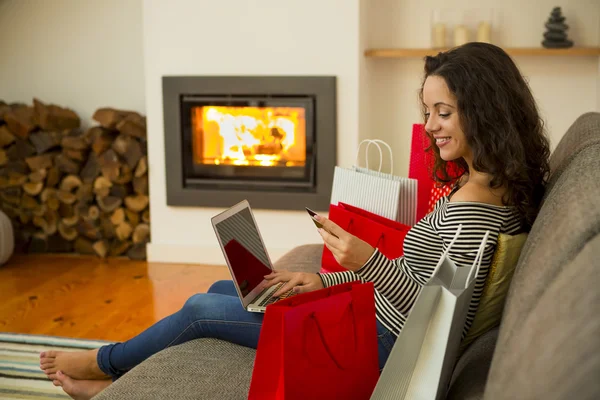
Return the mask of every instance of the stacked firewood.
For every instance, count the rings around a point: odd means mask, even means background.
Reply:
[[[45,104],[35,98],[32,105],[0,103],[0,208],[12,219],[18,251],[31,253],[50,252],[72,252],[84,254],[95,254],[103,258],[110,256],[127,256],[133,259],[146,259],[146,244],[150,238],[150,223],[148,189],[148,168],[145,118],[138,113],[107,108],[97,109],[92,118],[100,124],[85,130],[81,129],[79,116],[70,109]]]

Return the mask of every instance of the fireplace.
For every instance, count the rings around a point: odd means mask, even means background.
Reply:
[[[246,198],[254,208],[283,209],[299,210],[305,207],[327,210],[330,198],[333,172],[336,161],[336,77],[163,77],[163,87],[167,196],[167,204],[174,206],[228,207]]]

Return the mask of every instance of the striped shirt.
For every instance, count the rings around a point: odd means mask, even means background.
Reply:
[[[447,255],[458,267],[472,267],[475,258],[486,231],[490,231],[468,312],[463,333],[463,337],[471,326],[482,294],[484,285],[496,246],[499,233],[513,235],[522,232],[520,217],[515,207],[499,206],[476,202],[449,202],[449,198],[458,189],[458,185],[449,195],[441,198],[435,206],[434,210],[411,228],[404,240],[404,256],[393,260],[388,259],[376,249],[372,256],[359,270],[320,274],[325,287],[357,280],[374,283],[377,320],[395,335],[399,335],[421,289],[430,278],[442,254],[455,236],[458,226],[462,223],[462,231]]]

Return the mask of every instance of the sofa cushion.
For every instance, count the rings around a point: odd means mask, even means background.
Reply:
[[[274,263],[274,269],[282,269],[299,272],[311,272],[315,273],[320,270],[321,260],[323,248],[323,244],[310,244],[299,246],[291,250]]]
[[[550,159],[550,166],[554,178],[557,178],[572,159],[575,158],[580,151],[589,146],[600,142],[600,113],[594,112],[590,112],[582,115],[571,125],[553,152]]]
[[[479,400],[483,398],[488,373],[492,360],[494,349],[498,335],[498,328],[489,331],[478,337],[460,358],[455,367],[450,384],[447,396],[447,400]]]
[[[255,350],[215,339],[196,339],[161,351],[130,371],[94,398],[94,400],[137,400],[166,399],[170,400],[247,399],[254,359]]]
[[[529,315],[548,286],[559,274],[564,266],[574,258],[588,241],[600,231],[600,208],[598,204],[600,197],[600,156],[600,143],[579,151],[577,157],[571,161],[557,179],[552,177],[553,184],[552,189],[546,196],[544,203],[523,248],[506,301],[498,343],[497,357],[514,352],[513,344],[519,340],[518,336],[522,329],[522,323]]]
[[[596,235],[571,262],[563,265],[557,277],[548,283],[547,289],[540,295],[532,309],[519,323],[520,327],[515,332],[518,337],[503,348],[498,347],[493,360],[485,393],[485,400],[511,399],[580,400],[597,399],[600,392],[600,321],[598,315],[598,306],[600,302],[600,265],[597,261],[600,257],[600,235]]]
[[[523,233],[516,235],[508,235],[500,233],[498,236],[497,246],[495,250],[477,310],[472,324],[466,336],[461,343],[460,354],[479,336],[499,325],[501,318],[507,293],[523,246],[529,234]]]

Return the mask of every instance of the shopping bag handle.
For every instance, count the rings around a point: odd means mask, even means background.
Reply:
[[[390,157],[390,174],[394,173],[393,172],[393,153],[391,148],[389,144],[388,145],[385,141],[378,139],[371,139],[369,143],[367,144],[366,155],[366,159],[367,169],[368,167],[368,151],[370,144],[374,144],[379,147],[378,142],[386,146],[388,150]],[[379,170],[377,171],[381,172],[382,164],[382,156],[381,149],[379,148],[380,156],[380,161]]]
[[[450,243],[446,249],[442,254],[431,276],[436,276],[440,268],[443,263],[443,261],[447,256],[449,252],[458,238],[462,229],[462,224],[459,224],[459,225],[455,234],[455,235]]]
[[[472,281],[472,279],[476,279],[478,275],[482,261],[485,248],[490,233],[489,229],[485,234],[483,238],[479,248],[473,265],[466,281],[466,287],[468,287]],[[475,275],[473,278],[473,271],[475,271]]]
[[[324,335],[322,327],[319,321],[316,316],[316,312],[313,312],[309,314],[307,321],[313,321],[318,330],[319,337],[327,354],[332,361],[336,366],[339,370],[345,370],[345,368],[342,364],[334,355],[328,345]],[[349,303],[346,308],[343,314],[345,316],[346,313],[350,312],[352,324],[352,331],[354,348],[352,350],[353,354],[355,352],[357,347],[356,326],[355,315],[354,315],[352,303]],[[304,335],[304,343],[303,347],[305,352],[307,351],[306,340],[307,335]]]
[[[369,169],[368,153],[368,149],[371,144],[372,144],[373,140],[369,139],[364,139],[366,140],[361,141],[358,146],[356,155],[355,164],[357,166],[359,166],[359,160],[360,150],[363,143],[367,143],[366,155],[365,160],[366,164],[366,168]],[[381,171],[383,158],[381,147],[377,144],[376,145],[376,146],[379,152],[380,157],[379,172]]]

